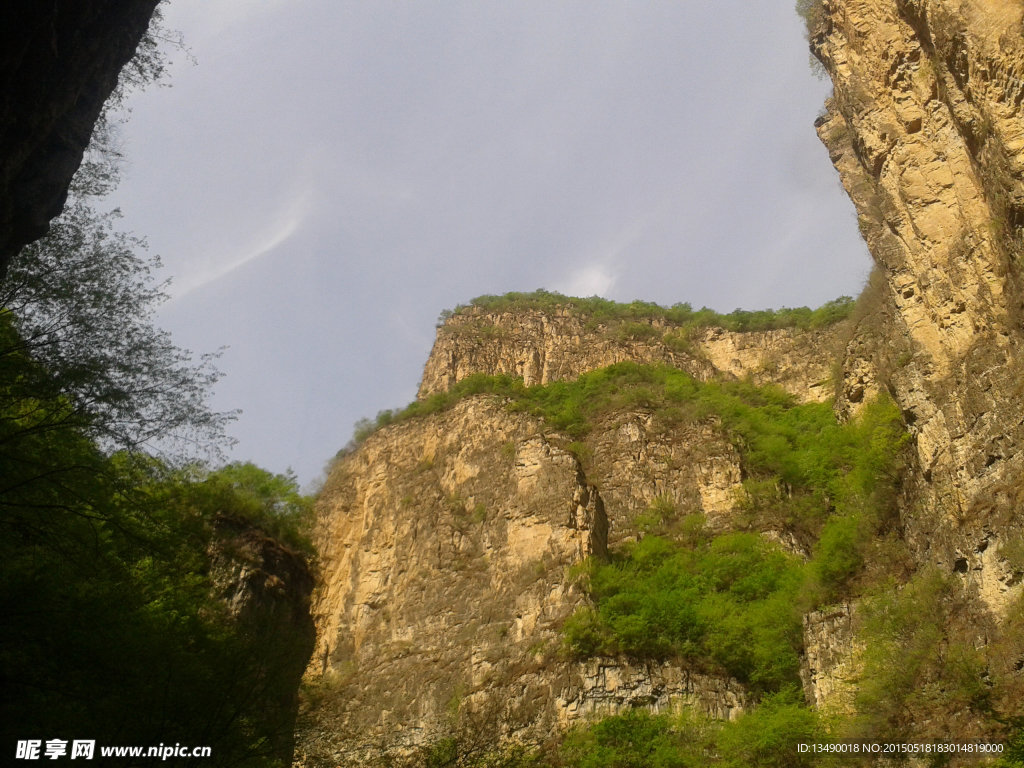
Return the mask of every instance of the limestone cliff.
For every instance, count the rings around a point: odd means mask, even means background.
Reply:
[[[1017,495],[1021,482],[1024,398],[1021,358],[1022,300],[1020,274],[1024,225],[1024,80],[1023,5],[1013,0],[826,0],[811,37],[813,50],[828,70],[836,87],[816,127],[857,209],[861,228],[878,266],[872,310],[862,318],[845,355],[839,407],[854,411],[864,388],[888,388],[903,409],[915,441],[918,466],[913,500],[905,510],[906,535],[920,563],[935,563],[975,586],[994,611],[1005,605],[1016,575],[994,552],[1021,530]]]
[[[372,751],[373,745],[410,746],[438,736],[460,710],[487,719],[487,729],[537,740],[584,716],[614,712],[639,704],[668,709],[688,700],[712,716],[729,718],[742,710],[745,694],[736,682],[693,669],[661,664],[629,664],[615,658],[578,663],[559,656],[561,623],[587,599],[572,577],[572,568],[588,556],[606,557],[609,532],[605,501],[578,458],[563,447],[570,441],[529,416],[508,413],[501,403],[483,395],[463,400],[446,413],[385,428],[337,463],[321,496],[318,535],[323,581],[313,607],[319,636],[308,676],[314,683],[314,705],[300,732],[300,755],[311,765]],[[622,461],[643,432],[632,417],[626,420]],[[645,493],[621,481],[612,495],[625,506]],[[614,476],[616,438],[603,432],[612,456],[604,472]]]
[[[1009,716],[1019,716],[1024,684],[1024,637],[1019,599],[1024,588],[1024,524],[1019,511],[1024,462],[1024,367],[1022,357],[1024,214],[1024,7],[1016,0],[823,0],[808,3],[811,47],[836,86],[815,126],[859,213],[860,227],[878,265],[851,320],[821,329],[742,332],[674,324],[661,316],[625,323],[600,321],[574,307],[498,309],[470,305],[441,324],[418,394],[424,403],[473,374],[509,374],[532,386],[573,378],[624,361],[669,365],[702,381],[743,379],[782,386],[802,402],[833,402],[841,420],[855,419],[881,391],[895,400],[911,439],[909,453],[874,530],[876,559],[904,562],[898,586],[893,571],[866,589],[848,585],[837,606],[822,599],[803,617],[802,676],[807,702],[859,733],[992,738]],[[306,762],[339,761],[379,739],[408,747],[441,732],[458,712],[473,710],[504,735],[541,738],[580,718],[642,704],[660,710],[689,702],[715,718],[732,718],[752,703],[741,686],[718,671],[603,657],[579,663],[554,653],[563,621],[586,600],[571,566],[643,534],[641,515],[663,501],[682,514],[700,513],[713,534],[753,526],[745,516],[744,464],[736,442],[713,416],[667,423],[652,409],[629,408],[605,414],[577,441],[489,396],[476,396],[436,415],[386,427],[335,466],[320,503],[319,539],[325,575],[314,610],[320,636],[309,674],[312,702],[299,739]],[[883,691],[883,666],[906,646],[919,650],[898,694]],[[809,559],[815,544],[761,518],[756,530],[799,557]]]
[[[492,375],[503,373],[522,378],[527,386],[572,379],[586,372],[624,361],[669,364],[703,380],[715,377],[750,378],[757,384],[775,383],[804,401],[823,402],[832,396],[831,361],[847,330],[844,323],[817,330],[784,329],[739,333],[716,327],[688,329],[658,318],[628,324],[602,323],[571,307],[562,305],[550,311],[526,310],[495,312],[472,306],[451,317],[438,328],[436,341],[424,371],[419,393],[420,398],[449,389],[453,384],[477,372]]]

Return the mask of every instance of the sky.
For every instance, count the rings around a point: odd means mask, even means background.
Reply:
[[[292,468],[305,485],[318,479],[326,463],[350,438],[355,420],[414,400],[440,312],[479,295],[544,288],[574,295],[708,306],[720,311],[810,305],[859,292],[871,265],[851,205],[812,127],[831,85],[814,77],[793,0],[719,0],[715,3],[645,0],[524,1],[172,0],[165,8],[166,27],[182,32],[190,53],[171,51],[170,85],[133,94],[123,132],[124,180],[107,201],[123,211],[122,227],[146,238],[173,281],[158,320],[179,345],[200,354],[224,347],[213,407],[242,412],[229,431],[238,441],[230,459],[251,460],[277,473]]]

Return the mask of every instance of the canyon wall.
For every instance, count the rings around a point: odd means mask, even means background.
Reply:
[[[878,267],[868,290],[871,300],[847,346],[837,406],[845,413],[857,410],[851,392],[887,388],[902,408],[916,448],[915,486],[904,515],[905,535],[919,561],[960,575],[996,612],[1006,605],[1017,578],[997,550],[1020,535],[1019,493],[1024,452],[1024,370],[1021,363],[1022,298],[1020,276],[1024,222],[1024,38],[1022,32],[1023,5],[1012,0],[825,0],[811,27],[811,46],[833,80],[835,92],[815,126],[857,210],[860,226]]]
[[[995,708],[1011,711],[1024,650],[999,634],[1023,588],[1020,494],[1024,467],[1024,369],[1021,352],[1024,299],[1020,282],[1024,218],[1024,6],[1013,0],[824,0],[810,4],[810,43],[836,87],[815,125],[857,213],[877,266],[850,320],[821,329],[748,332],[681,327],[659,317],[631,323],[601,322],[569,306],[502,311],[465,307],[441,324],[418,394],[424,401],[475,374],[510,374],[530,385],[570,380],[601,367],[628,361],[669,365],[703,381],[744,379],[783,387],[802,402],[834,402],[838,417],[850,420],[881,391],[898,404],[910,438],[890,539],[907,549],[918,574],[941,573],[958,587],[938,608],[936,648],[991,646],[990,670],[1001,675]],[[336,464],[321,500],[318,536],[325,572],[315,605],[319,644],[307,674],[315,700],[300,731],[300,753],[309,765],[369,751],[372,744],[418,745],[470,710],[506,735],[537,740],[580,719],[642,704],[659,711],[689,704],[715,718],[733,718],[751,704],[738,682],[699,669],[615,659],[570,660],[557,652],[561,625],[586,600],[573,566],[644,534],[638,518],[662,499],[681,514],[699,514],[715,534],[745,527],[741,462],[734,444],[713,417],[669,425],[642,407],[605,416],[578,442],[527,415],[510,413],[493,397],[476,395],[441,414],[386,427]],[[863,606],[852,600],[804,616],[802,677],[808,703],[831,715],[853,714],[864,661]],[[986,734],[981,708],[969,716],[951,710],[920,721],[940,734],[954,722]],[[761,533],[801,558],[809,556],[811,544],[762,526]]]

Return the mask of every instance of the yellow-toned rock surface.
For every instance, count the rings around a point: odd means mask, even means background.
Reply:
[[[708,497],[707,513],[725,515],[740,474],[736,454],[711,423],[686,427],[677,435],[650,432],[650,415],[629,414],[595,432],[595,463],[587,468],[564,447],[570,441],[527,415],[508,413],[499,398],[478,396],[463,400],[444,413],[385,427],[335,464],[320,499],[316,541],[320,555],[320,584],[312,609],[319,633],[307,678],[317,692],[299,732],[299,755],[304,761],[355,759],[384,742],[399,749],[438,737],[461,706],[471,709],[506,736],[543,735],[597,713],[613,714],[641,703],[665,710],[691,704],[712,717],[734,717],[743,709],[746,693],[735,681],[665,664],[630,664],[619,658],[573,662],[559,655],[561,623],[587,599],[570,574],[588,556],[606,557],[610,527],[619,537],[636,534],[631,519],[654,498],[666,492],[691,501],[699,513]],[[648,452],[680,461],[678,468],[666,462],[660,475],[643,477]],[[618,522],[611,523],[603,494],[610,496]]]
[[[660,319],[605,325],[572,307],[502,311],[465,307],[442,324],[423,376],[419,398],[446,391],[472,374],[510,374],[531,385],[571,379],[617,362],[658,363],[684,370],[696,378],[775,383],[803,402],[833,402],[840,418],[851,418],[882,390],[896,400],[912,440],[886,536],[920,574],[935,568],[957,587],[944,598],[963,615],[943,618],[971,648],[1010,648],[989,657],[1005,681],[1024,665],[998,630],[1011,624],[1024,579],[1018,557],[1024,550],[1024,401],[1022,257],[1024,247],[1024,5],[1019,0],[822,0],[810,30],[810,44],[835,83],[816,128],[853,202],[877,266],[852,318],[827,328],[736,333],[720,328],[682,328]],[[473,711],[494,731],[513,738],[552,735],[580,720],[644,706],[660,712],[689,705],[717,719],[733,719],[752,702],[734,680],[667,663],[598,658],[576,663],[556,654],[562,624],[587,599],[571,574],[583,559],[644,534],[644,517],[662,505],[680,515],[700,515],[713,533],[751,526],[744,518],[744,470],[736,447],[713,417],[666,423],[642,408],[602,415],[578,442],[521,413],[510,413],[496,396],[474,396],[441,413],[385,427],[334,466],[319,504],[320,586],[316,598],[317,648],[307,675],[313,693],[298,740],[307,765],[344,761],[383,742],[400,747],[424,743],[443,731],[455,712]],[[854,713],[866,653],[856,603],[845,603],[804,616],[802,675],[807,702],[832,715]],[[760,533],[799,557],[810,557],[814,544],[762,521]],[[969,718],[953,710],[921,715],[934,733]]]
[[[685,332],[665,320],[655,319],[639,324],[649,330],[632,336],[621,329],[598,323],[587,315],[562,306],[551,311],[534,310],[489,312],[475,306],[451,317],[438,329],[435,343],[425,368],[418,397],[444,391],[472,374],[507,374],[522,378],[527,386],[577,378],[581,374],[620,362],[664,363],[685,371],[702,381],[713,377],[750,378],[757,384],[776,383],[803,401],[823,402],[833,396],[830,365],[845,333],[845,324],[819,330],[784,329],[741,333],[718,328],[704,328]]]
[[[998,612],[1012,577],[979,542],[1014,536],[1022,524],[1014,497],[1021,484],[1024,430],[1024,367],[1021,363],[1022,297],[1020,277],[1024,221],[1024,4],[1011,0],[826,0],[820,22],[811,34],[812,47],[831,75],[835,90],[816,126],[843,183],[857,208],[861,227],[877,264],[872,310],[862,317],[845,354],[839,407],[849,413],[873,390],[887,387],[903,410],[916,447],[915,489],[903,512],[907,535],[921,564],[932,563],[958,574]]]

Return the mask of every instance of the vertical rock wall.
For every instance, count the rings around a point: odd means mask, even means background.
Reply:
[[[983,540],[1017,535],[1024,435],[1024,368],[1021,363],[1022,299],[1020,277],[1024,220],[1024,38],[1022,32],[1024,6],[1014,0],[825,0],[819,22],[811,31],[812,48],[832,77],[835,91],[816,127],[857,209],[861,227],[878,267],[871,291],[871,307],[861,316],[846,355],[838,407],[853,412],[865,389],[889,388],[903,411],[917,447],[914,498],[905,515],[906,536],[921,564],[930,563],[958,573],[999,570],[978,548]]]
[[[492,732],[528,739],[545,738],[581,718],[643,706],[666,711],[689,705],[714,717],[736,717],[746,703],[743,688],[733,680],[667,664],[631,664],[619,659],[569,660],[560,653],[562,623],[587,600],[572,573],[586,557],[606,558],[608,541],[631,531],[630,514],[662,490],[701,502],[700,467],[683,466],[632,485],[647,458],[632,455],[650,416],[628,413],[617,427],[610,423],[594,445],[600,457],[586,466],[564,447],[570,441],[527,415],[508,413],[498,398],[479,396],[463,400],[447,412],[383,428],[334,467],[319,503],[318,548],[321,554],[321,582],[313,608],[318,630],[317,647],[307,673],[313,698],[298,738],[303,761],[359,759],[382,744],[401,749],[436,738],[466,713]],[[684,432],[677,440],[644,438],[641,450],[679,456],[700,455],[699,441],[708,439],[725,453],[711,462],[732,460],[713,425]],[[740,471],[733,465],[723,469],[727,486]],[[616,517],[610,520],[604,494],[611,495]],[[613,436],[629,431],[621,443]]]

